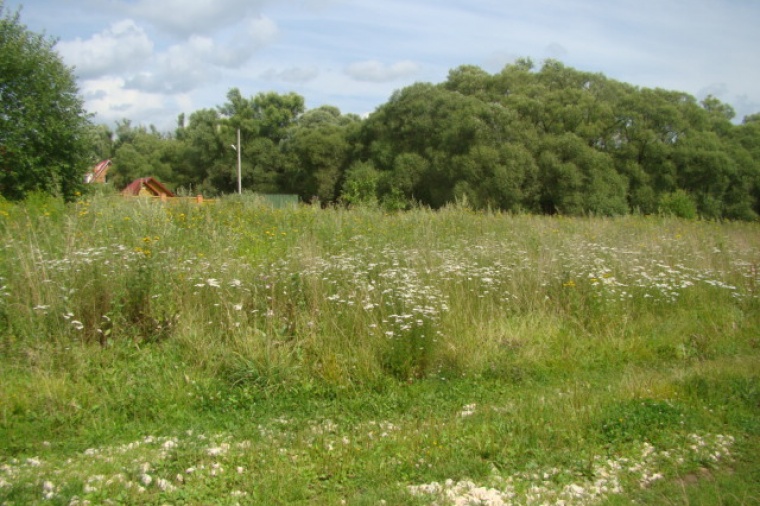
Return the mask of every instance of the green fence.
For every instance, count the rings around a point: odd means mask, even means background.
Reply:
[[[267,203],[276,209],[280,209],[298,206],[299,200],[298,195],[290,194],[257,194],[257,197],[261,198],[263,202]]]

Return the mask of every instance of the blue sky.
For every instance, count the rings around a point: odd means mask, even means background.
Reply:
[[[685,91],[701,99],[710,94],[733,106],[739,118],[760,111],[760,3],[756,0],[468,0],[4,0],[8,11],[22,5],[21,20],[30,28],[60,39],[56,47],[66,63],[75,67],[87,110],[95,114],[95,120],[110,125],[125,117],[138,124],[153,124],[162,130],[173,130],[178,114],[223,105],[228,89],[237,86],[246,97],[263,91],[296,92],[305,97],[307,109],[327,104],[339,107],[345,113],[368,114],[387,100],[393,91],[419,81],[438,83],[446,79],[449,70],[463,64],[473,64],[493,74],[519,57],[531,57],[537,64],[547,58],[555,58],[569,66],[637,85]]]

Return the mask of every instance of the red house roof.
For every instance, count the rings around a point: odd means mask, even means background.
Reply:
[[[111,164],[111,160],[103,160],[94,167],[85,175],[85,183],[105,183],[106,175]]]
[[[125,196],[158,196],[175,197],[175,194],[154,178],[152,177],[143,177],[135,180],[125,187],[121,193]]]

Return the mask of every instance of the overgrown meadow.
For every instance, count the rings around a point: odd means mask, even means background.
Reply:
[[[649,217],[571,219],[473,212],[461,206],[387,214],[377,209],[273,209],[250,195],[203,204],[94,197],[70,205],[37,196],[22,204],[0,204],[0,504],[567,504],[759,504],[760,490],[760,224],[720,223]]]

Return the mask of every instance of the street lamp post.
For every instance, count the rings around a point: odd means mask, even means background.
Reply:
[[[237,132],[237,146],[231,144],[231,146],[237,153],[237,176],[238,190],[238,194],[242,194],[241,168],[241,145],[240,130],[238,127]]]

